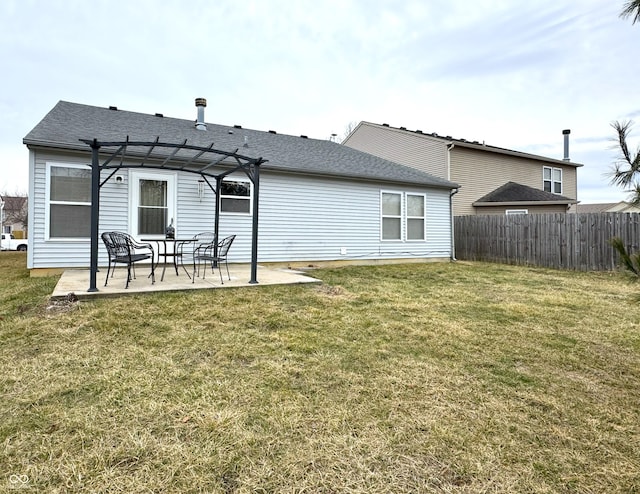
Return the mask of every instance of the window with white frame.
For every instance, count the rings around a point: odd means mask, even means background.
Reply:
[[[543,191],[550,192],[556,194],[562,194],[562,168],[549,167],[545,166],[543,169]]]
[[[59,238],[63,239],[74,238],[89,238],[91,225],[91,168],[87,165],[63,164],[57,164],[47,163],[47,190],[46,194],[48,219],[47,225],[48,229],[48,238]]]
[[[406,193],[406,240],[425,240],[425,195],[423,194]]]
[[[426,235],[426,196],[423,194],[385,191],[381,191],[381,240],[397,240],[415,241],[424,240]]]
[[[506,215],[513,215],[524,214],[528,214],[528,209],[507,209],[505,212]]]
[[[382,240],[401,240],[402,236],[402,219],[403,215],[402,200],[402,193],[390,192],[381,192],[381,216]]]
[[[220,213],[245,214],[251,214],[252,200],[252,189],[250,180],[226,179],[221,182],[220,201]]]

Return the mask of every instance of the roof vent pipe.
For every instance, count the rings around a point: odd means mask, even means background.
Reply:
[[[207,128],[204,119],[204,109],[206,106],[206,98],[195,98],[195,105],[197,108],[197,118],[195,126],[197,130],[207,130]]]
[[[570,161],[569,154],[569,139],[570,129],[566,129],[562,131],[564,138],[564,155],[563,160],[566,161]]]

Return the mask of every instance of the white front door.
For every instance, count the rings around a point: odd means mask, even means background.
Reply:
[[[145,238],[165,235],[166,228],[171,224],[176,228],[176,177],[174,173],[131,171],[131,194],[132,202],[130,210],[131,234],[138,238]]]

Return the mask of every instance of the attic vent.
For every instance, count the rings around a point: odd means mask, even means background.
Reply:
[[[155,113],[155,116],[158,117],[163,118],[163,114],[161,113]]]
[[[475,144],[479,144],[479,141],[475,140],[471,143]]]
[[[242,126],[240,125],[234,125],[234,128],[238,129],[242,129]]]
[[[422,131],[418,129],[418,130],[415,131],[415,133],[422,134],[423,132]]]
[[[269,130],[268,132],[273,134],[277,134],[278,133],[274,130]]]
[[[230,129],[228,132],[228,134],[233,134],[234,132],[234,131]]]
[[[115,106],[109,106],[109,110],[113,110],[116,111],[119,109]]]
[[[305,139],[309,138],[305,135],[301,135],[300,137]]]
[[[459,140],[462,142],[466,142],[466,139],[462,138]]]
[[[446,135],[446,139],[452,139],[452,138],[449,134],[447,137]]]
[[[387,123],[383,123],[382,126],[389,127],[389,124]]]
[[[438,134],[435,132],[434,131],[431,135],[435,137],[438,137]]]

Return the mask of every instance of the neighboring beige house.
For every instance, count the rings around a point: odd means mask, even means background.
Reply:
[[[604,203],[582,204],[577,204],[572,207],[570,212],[575,213],[594,213],[613,212],[636,213],[640,213],[640,207],[636,206],[624,201],[613,203]]]
[[[581,164],[571,162],[568,157],[568,131],[563,131],[564,136],[565,158],[560,160],[487,145],[483,143],[415,131],[366,122],[361,122],[343,142],[344,145],[402,164],[416,168],[461,185],[459,192],[453,198],[454,215],[545,213],[565,212],[577,202],[577,169]]]

